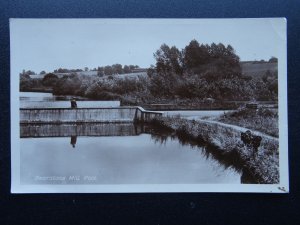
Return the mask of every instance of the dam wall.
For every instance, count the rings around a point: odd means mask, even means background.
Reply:
[[[20,108],[20,124],[39,123],[112,123],[110,122],[119,123],[146,122],[153,118],[157,116],[161,116],[163,114],[161,112],[147,111],[140,107],[112,107],[108,108],[78,108],[74,109],[70,108]]]

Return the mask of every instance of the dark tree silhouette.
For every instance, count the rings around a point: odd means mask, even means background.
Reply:
[[[56,83],[58,80],[59,79],[58,76],[52,73],[47,73],[49,74],[46,74],[42,80],[42,84],[45,86],[50,87],[54,87],[52,86],[56,85]]]

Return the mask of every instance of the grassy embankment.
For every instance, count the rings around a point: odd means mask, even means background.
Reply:
[[[274,109],[260,108],[256,110],[246,109],[247,108],[242,108],[234,112],[226,113],[218,119],[218,121],[243,127],[253,130],[259,131],[274,137],[278,137],[279,130],[278,129],[278,109]]]
[[[251,173],[253,177],[255,177],[258,183],[271,184],[279,183],[279,144],[277,138],[273,138],[267,135],[263,135],[260,147],[259,146],[257,154],[253,154],[253,149],[244,145],[241,139],[241,131],[229,126],[222,126],[222,124],[214,123],[207,121],[199,121],[182,119],[178,117],[163,117],[154,119],[153,123],[159,126],[169,128],[173,130],[178,134],[184,135],[193,141],[205,142],[216,147],[221,154],[234,154],[239,156],[245,169]]]

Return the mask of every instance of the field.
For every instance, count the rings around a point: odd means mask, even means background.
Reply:
[[[243,74],[249,76],[256,76],[263,75],[269,70],[270,72],[274,72],[277,71],[278,67],[278,63],[266,62],[265,62],[246,61],[240,63],[241,65]]]

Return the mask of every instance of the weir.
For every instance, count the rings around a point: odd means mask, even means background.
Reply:
[[[111,107],[107,108],[78,108],[74,109],[70,108],[20,108],[20,124],[58,123],[56,124],[63,123],[139,123],[148,122],[152,119],[158,116],[162,116],[162,112],[150,111],[145,110],[140,107]]]

